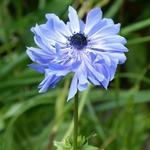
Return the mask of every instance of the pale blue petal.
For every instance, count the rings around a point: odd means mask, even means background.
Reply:
[[[38,47],[45,50],[49,51],[54,52],[54,47],[52,46],[56,44],[55,43],[53,40],[51,43],[45,39],[40,37],[41,36],[35,35],[34,38],[34,40]]]
[[[106,21],[107,25],[114,25],[114,23],[112,19],[107,18],[103,18],[104,21]]]
[[[71,33],[63,21],[58,18],[60,17],[58,17],[54,14],[46,14],[46,17],[48,20],[46,24],[49,30],[56,30],[54,31],[58,32],[67,37],[71,36]]]
[[[94,74],[90,71],[88,71],[88,80],[93,84],[97,86],[102,84],[101,83],[102,81],[100,83]]]
[[[51,79],[52,81],[53,76],[46,76],[44,80],[40,83],[38,87],[39,89],[39,93],[43,93],[47,91],[50,85]]]
[[[70,25],[72,33],[75,33],[73,32],[78,33],[80,32],[80,30],[79,19],[76,11],[73,7],[69,6],[69,11],[68,18],[69,16]]]
[[[70,66],[68,67],[57,64],[50,64],[48,68],[48,69],[50,73],[51,74],[55,74],[59,76],[63,76],[67,75],[70,71]]]
[[[87,37],[90,37],[98,31],[103,27],[107,25],[107,22],[105,20],[101,20],[91,28],[88,32],[89,33],[85,33],[89,36]]]
[[[101,44],[96,43],[98,44],[93,45],[95,44],[92,45],[91,49],[99,50],[105,52],[128,52],[128,49],[123,45],[119,43],[113,43],[103,44],[99,43]]]
[[[82,62],[83,61],[75,61],[75,62],[71,64],[71,70],[74,72],[76,72],[80,66]]]
[[[85,90],[88,86],[87,73],[87,71],[84,66],[84,68],[81,67],[80,71],[78,73],[78,87],[79,91],[81,91]]]
[[[103,86],[106,90],[108,88],[109,82],[111,80],[105,79],[101,82],[102,88]]]
[[[39,36],[42,37],[42,41],[45,45],[49,45],[49,42],[51,46],[54,46],[56,42],[63,45],[67,42],[67,38],[58,32],[57,31],[56,33],[54,29],[47,26],[47,24],[43,24],[41,25],[37,25],[31,29],[34,33],[34,34]]]
[[[74,97],[77,92],[78,81],[77,76],[76,74],[75,74],[72,80],[71,85],[69,91],[68,97],[67,101],[68,101]]]
[[[57,43],[55,44],[56,52],[56,57],[58,60],[58,62],[61,58],[60,59],[61,55],[61,48],[59,44]]]
[[[66,43],[67,42],[67,38],[63,35],[61,33],[57,32],[53,29],[47,27],[47,25],[43,24],[45,25],[41,25],[36,28],[40,28],[37,30],[41,30],[40,31],[43,35],[43,37],[44,35],[46,39],[47,37],[47,40],[54,40],[58,42],[59,43]],[[54,23],[52,22],[51,22],[52,24]]]
[[[98,63],[103,64],[105,62],[103,58],[104,57],[96,53],[94,53],[94,50],[93,52],[89,52],[89,55],[91,59],[92,63]]]
[[[87,89],[88,87],[88,83],[84,84],[78,84],[78,90],[81,92]]]
[[[64,77],[60,76],[52,75],[47,75],[44,80],[40,83],[38,87],[39,89],[39,93],[44,93],[45,92],[50,88],[56,87],[54,86]]]
[[[119,33],[120,29],[120,24],[117,24],[113,25],[108,25],[103,27],[99,30],[93,34],[89,37],[89,40],[93,40],[99,38],[107,36],[115,35]]]
[[[85,25],[85,23],[81,20],[79,20],[80,28],[80,33],[84,33]]]
[[[31,31],[35,34],[34,39],[36,43],[39,47],[43,49],[43,47],[50,48],[54,45],[55,45],[56,42],[52,39],[49,39],[45,37],[39,28],[39,27],[37,24],[36,26],[31,28]]]
[[[94,62],[96,59],[97,55],[91,52],[89,54],[92,62]]]
[[[104,79],[105,80],[101,81],[101,85],[106,89],[107,89],[111,76],[110,74],[109,67],[112,67],[110,66],[105,65],[107,64],[102,64],[96,63],[95,66],[96,70],[100,73],[104,75]]]
[[[101,54],[103,58],[104,62],[104,66],[106,63],[107,66],[111,66],[111,57],[108,56],[110,55],[105,54]]]
[[[100,8],[95,8],[91,10],[87,15],[85,28],[84,33],[87,34],[88,34],[88,33],[92,28],[94,25],[95,25],[101,20],[102,16],[102,12]]]
[[[123,44],[123,45],[127,43],[126,39],[123,37],[119,35],[108,35],[108,36],[97,38],[93,38],[92,41],[89,42],[90,46],[91,45],[98,43],[106,44],[111,43],[119,43]]]
[[[107,55],[111,56],[109,57],[116,60],[118,60],[118,63],[121,64],[125,63],[126,59],[126,57],[124,53],[110,53]]]
[[[85,69],[81,71],[79,73],[78,71],[78,76],[79,84],[82,84],[80,85],[85,84],[88,82],[87,79],[87,71]]]
[[[99,82],[100,85],[100,82],[104,80],[104,75],[98,72],[95,68],[93,68],[95,67],[90,64],[86,63],[87,70],[88,74],[92,76],[95,80]],[[89,79],[89,76],[88,77]]]
[[[41,49],[30,47],[27,48],[27,53],[29,57],[30,57],[32,61],[42,64],[46,64],[50,62],[49,61],[51,60],[51,53],[49,53],[46,51],[42,49]]]
[[[40,73],[44,73],[45,71],[43,66],[38,64],[29,64],[28,66],[32,69]]]
[[[110,68],[109,67],[110,75],[110,81],[114,79],[114,76],[117,68],[118,60],[112,60],[112,64]]]

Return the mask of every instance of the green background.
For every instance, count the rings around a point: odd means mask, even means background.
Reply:
[[[150,0],[144,0],[73,0],[75,1],[67,0],[0,0],[0,150],[42,150],[47,149],[48,145],[53,149],[57,149],[51,144],[55,141],[61,141],[65,138],[72,135],[73,101],[67,103],[66,100],[71,79],[71,75],[62,80],[55,89],[50,89],[46,94],[39,94],[37,88],[38,85],[44,76],[28,68],[27,65],[31,62],[26,54],[26,46],[35,46],[30,28],[36,24],[45,23],[45,13],[49,13],[53,12],[66,22],[67,18],[67,10],[69,5],[73,5],[78,11],[80,17],[85,18],[86,13],[95,6],[102,7],[105,17],[113,18],[116,23],[120,22],[122,25],[120,34],[126,37],[128,41],[126,46],[130,49],[127,55],[127,62],[123,65],[119,66],[114,80],[111,82],[107,91],[101,88],[91,86],[91,88],[80,94],[79,113],[79,117],[80,133],[88,138],[88,144],[96,146],[100,149],[111,150],[150,150]]]

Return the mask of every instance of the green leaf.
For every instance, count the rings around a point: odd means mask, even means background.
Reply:
[[[147,19],[139,22],[137,22],[135,23],[123,28],[121,31],[122,36],[123,35],[127,35],[131,33],[139,30],[150,26],[150,18]]]
[[[100,149],[96,147],[91,145],[87,145],[89,144],[87,143],[83,146],[82,150],[98,150]]]

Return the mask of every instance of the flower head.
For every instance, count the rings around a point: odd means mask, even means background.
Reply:
[[[32,69],[45,74],[45,78],[39,85],[39,92],[46,92],[49,88],[53,87],[70,72],[74,73],[69,92],[68,99],[70,99],[76,94],[77,90],[81,91],[85,90],[88,86],[89,82],[95,85],[100,86],[107,88],[109,83],[114,77],[115,72],[118,64],[124,63],[126,59],[124,52],[128,51],[124,44],[126,43],[126,39],[118,34],[120,30],[120,24],[115,24],[111,19],[103,18],[102,20],[102,12],[100,8],[95,8],[90,11],[87,15],[85,23],[79,18],[75,9],[69,6],[69,15],[68,13],[69,20],[66,24],[61,20],[54,14],[46,14],[47,22],[41,25],[37,25],[31,29],[34,34],[34,39],[38,47],[39,48],[27,47],[27,53],[28,55],[34,63],[34,64],[29,65]]]

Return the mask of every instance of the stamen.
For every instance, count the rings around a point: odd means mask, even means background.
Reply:
[[[77,33],[73,35],[70,40],[70,45],[79,50],[83,49],[86,45],[87,47],[87,38],[83,35],[85,34]]]

